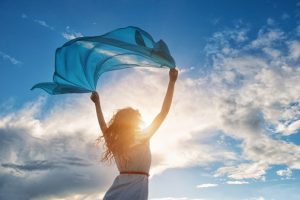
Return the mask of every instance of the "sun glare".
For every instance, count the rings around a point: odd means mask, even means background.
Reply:
[[[141,124],[140,122],[140,126],[141,130],[145,130],[151,123],[153,119],[153,117],[148,116],[150,115],[143,114]]]

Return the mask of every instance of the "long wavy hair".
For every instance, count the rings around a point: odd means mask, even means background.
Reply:
[[[130,107],[120,109],[115,113],[111,119],[108,124],[107,130],[103,134],[103,136],[98,137],[98,141],[104,140],[104,151],[102,156],[101,161],[105,162],[106,161],[110,162],[115,154],[121,159],[126,159],[126,154],[129,148],[134,140],[134,135],[140,130],[141,116],[138,110],[136,110]]]

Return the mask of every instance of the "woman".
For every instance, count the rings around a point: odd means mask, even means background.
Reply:
[[[112,185],[106,193],[103,200],[148,200],[148,179],[151,162],[151,156],[149,144],[151,138],[163,122],[169,111],[172,101],[175,83],[179,72],[175,69],[170,69],[169,74],[169,82],[168,87],[161,110],[157,116],[154,119],[150,126],[143,130],[138,127],[142,120],[139,112],[129,107],[128,108],[120,109],[112,118],[107,126],[104,119],[100,104],[99,96],[97,92],[93,92],[91,99],[95,104],[98,120],[103,136],[105,142],[106,150],[103,155],[102,161],[110,161],[113,157],[120,173],[115,179]]]

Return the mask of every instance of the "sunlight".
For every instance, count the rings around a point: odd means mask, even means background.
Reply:
[[[140,129],[143,130],[145,130],[151,123],[154,118],[155,117],[149,116],[151,115],[142,114],[142,120],[140,125]]]

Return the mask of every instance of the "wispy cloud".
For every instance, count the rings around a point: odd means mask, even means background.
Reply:
[[[149,200],[204,200],[206,199],[200,198],[195,198],[181,197],[165,197],[161,198],[153,198]]]
[[[276,174],[279,176],[284,177],[288,179],[291,178],[292,174],[292,170],[288,168],[286,169],[276,171]]]
[[[9,168],[14,169],[18,171],[37,171],[54,169],[59,168],[66,168],[69,166],[74,166],[87,167],[92,165],[93,163],[90,162],[81,158],[73,157],[62,157],[58,160],[53,161],[43,160],[38,160],[24,161],[26,162],[21,164],[9,163],[2,163],[1,166],[5,168]]]
[[[28,161],[24,164],[5,163],[2,163],[1,166],[5,168],[9,168],[14,169],[18,171],[32,171],[47,170],[52,169],[60,167],[59,166],[52,162],[50,162],[46,160],[36,160],[32,161]]]
[[[266,163],[262,162],[255,162],[253,163],[249,163],[241,164],[238,166],[227,166],[219,168],[215,173],[214,176],[217,177],[224,175],[228,175],[229,178],[241,180],[242,179],[247,179],[251,178],[256,179],[260,179],[264,180],[265,178],[264,176],[268,167],[268,166]]]
[[[201,184],[196,186],[196,188],[207,188],[216,187],[219,185],[217,184],[208,183],[204,184]]]
[[[265,198],[261,196],[257,197],[253,197],[245,200],[265,200]]]
[[[72,30],[68,25],[65,30],[66,31],[59,33],[61,32],[56,31],[54,27],[48,24],[45,20],[35,19],[30,18],[28,15],[23,13],[21,16],[22,19],[28,19],[39,25],[44,27],[50,30],[54,31],[58,33],[63,37],[68,40],[70,40],[74,39],[78,37],[83,37],[83,34],[79,32]]]
[[[50,30],[55,31],[55,28],[52,26],[48,24],[49,23],[44,20],[38,19],[36,19],[32,18],[27,15],[28,14],[23,13],[21,16],[21,18],[25,20],[29,20],[37,24],[46,28]]]
[[[226,183],[230,185],[238,185],[249,184],[249,182],[245,181],[227,181]]]
[[[75,33],[62,33],[62,35],[65,39],[70,40],[74,39],[78,37],[83,37],[83,35],[82,34],[78,32],[73,32]]]
[[[22,19],[28,19],[39,25],[44,27],[48,29],[56,32],[60,34],[63,37],[68,40],[70,40],[74,39],[78,37],[83,37],[83,34],[79,32],[75,31],[70,28],[70,26],[67,26],[64,32],[59,33],[60,32],[55,31],[55,28],[53,26],[49,25],[46,21],[38,19],[33,19],[28,16],[28,15],[23,13],[21,16]]]
[[[70,29],[70,26],[67,26],[66,29],[66,31],[62,33],[62,35],[65,39],[70,40],[74,39],[78,37],[83,37],[83,34],[79,32],[74,31]]]
[[[18,65],[22,64],[22,62],[18,60],[10,55],[9,55],[4,52],[0,51],[0,58],[1,56],[3,60],[6,60],[10,62],[11,64]]]
[[[293,41],[289,41],[288,44],[290,56],[291,59],[295,60],[299,59],[300,55],[300,41],[294,40]]]
[[[32,21],[35,23],[48,29],[54,31],[58,33],[63,37],[68,40],[70,40],[74,39],[78,37],[83,37],[83,34],[79,32],[72,30],[68,25],[65,29],[65,31],[60,33],[60,32],[55,31],[55,28],[47,23],[49,22],[44,21],[46,20],[34,19],[30,18],[28,15],[23,13],[21,16],[22,19],[24,19]]]
[[[34,22],[38,24],[51,30],[54,30],[54,27],[53,27],[48,24],[47,23],[46,21],[37,19],[34,19]]]
[[[264,29],[264,28],[259,31],[258,36],[255,40],[251,41],[250,46],[251,44],[250,48],[256,49],[254,48],[260,48],[268,46],[269,47],[275,44],[276,44],[277,41],[281,41],[282,40],[286,37],[284,32],[282,30],[278,29]],[[270,18],[268,23],[274,23]]]

